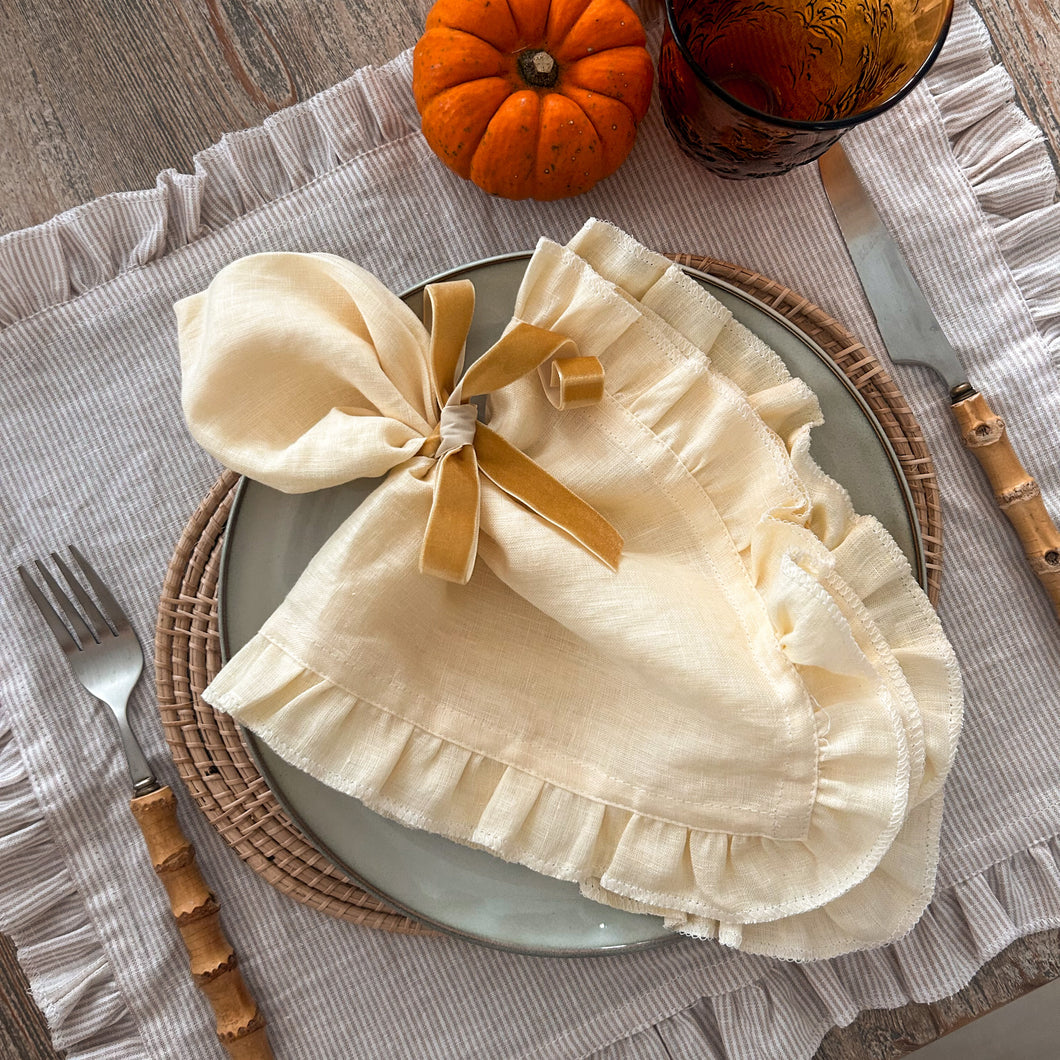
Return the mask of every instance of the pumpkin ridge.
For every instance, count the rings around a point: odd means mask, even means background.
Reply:
[[[473,160],[494,117],[511,95],[510,85],[500,78],[483,78],[478,81],[462,83],[443,90],[426,103],[423,114],[432,133],[427,139],[433,151],[452,169],[465,179],[469,178]]]
[[[464,30],[478,36],[500,51],[505,52],[518,44],[521,33],[508,0],[438,0],[427,14],[426,30],[443,26]]]
[[[487,41],[467,32],[446,27],[436,27],[422,37],[413,53],[413,94],[420,112],[428,101],[456,84],[464,84],[495,77],[501,77],[511,81],[510,58]],[[460,60],[455,63],[447,60],[454,48],[459,50]]]
[[[508,11],[510,17],[514,26],[518,30],[520,29],[518,19],[516,15],[516,11],[509,0],[493,0],[493,2],[498,2],[504,5]]]
[[[514,23],[520,34],[523,47],[545,46],[547,17],[550,0],[513,0],[505,0]]]
[[[563,91],[564,96],[572,101],[584,115],[586,119],[594,129],[601,144],[604,145],[607,130],[602,130],[599,124],[595,121],[590,113],[582,104],[579,100]],[[632,111],[624,101],[616,99],[613,97],[606,97],[613,103],[618,105],[627,111],[635,123],[635,117]]]
[[[561,47],[567,35],[576,25],[595,0],[550,0],[545,35],[546,46],[550,49]]]
[[[603,177],[603,149],[598,130],[582,107],[574,100],[562,93],[552,92],[542,99],[541,121],[535,148],[535,159],[532,177],[533,198],[543,201],[552,201],[588,190]],[[556,137],[548,134],[548,126],[575,124],[575,120],[586,129],[596,141],[590,138],[579,145],[574,155],[570,155],[570,145],[561,143]]]
[[[552,200],[582,193],[612,173],[628,155],[652,95],[653,62],[643,46],[643,25],[626,0],[435,0],[413,58],[413,89],[426,142],[445,164],[489,193],[512,199],[532,198]]]
[[[572,62],[596,53],[606,52],[625,47],[645,47],[646,37],[642,25],[625,3],[617,4],[612,0],[589,0],[587,6],[555,46],[557,61],[567,61]]]
[[[481,42],[489,47],[502,57],[510,54],[507,50],[500,47],[493,41],[479,34],[467,29],[459,27],[440,27],[433,27],[436,29],[448,29],[452,34],[465,36]],[[421,40],[425,40],[429,39],[428,35],[432,31],[428,31]]]
[[[650,60],[643,48],[633,45],[627,45],[612,49],[608,52],[597,52],[575,61],[564,64],[564,70],[570,83],[624,103],[630,108],[638,122],[643,119],[650,105],[652,79],[647,73],[653,71]],[[635,73],[637,63],[643,64],[644,78],[634,77],[628,84],[621,81],[627,73],[627,64],[621,60],[630,59],[629,70]],[[605,73],[612,79],[612,83],[604,86],[599,83],[600,76]],[[626,97],[631,95],[633,89],[633,102],[628,102]],[[590,74],[587,78],[579,75]]]
[[[441,89],[432,99],[436,99],[456,88],[478,84],[485,82],[501,80],[508,81],[509,79],[498,73],[493,75],[484,75],[454,84]],[[529,86],[526,90],[533,90]]]
[[[470,168],[472,180],[489,193],[515,199],[530,197],[523,189],[531,183],[537,162],[537,138],[534,132],[540,121],[542,93],[528,88],[511,94],[495,111],[474,150]],[[515,137],[505,123],[512,123],[519,133]]]
[[[565,82],[561,79],[552,91],[559,91],[583,110],[596,129],[602,140],[604,134],[592,119],[589,113],[578,98],[570,93],[569,89],[574,89],[580,92],[598,95],[612,103],[621,107],[628,112],[635,126],[639,122],[636,113],[626,100],[613,96],[594,88],[588,88],[572,80]]]

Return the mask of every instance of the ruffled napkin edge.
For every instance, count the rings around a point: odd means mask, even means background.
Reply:
[[[745,579],[782,608],[785,594],[764,591],[783,571],[755,558],[755,540],[779,540],[764,552],[806,557],[807,570],[796,573],[830,589],[833,611],[845,610],[885,660],[897,655],[918,669],[938,695],[918,706],[911,701],[902,671],[892,664],[888,678],[899,710],[872,723],[890,731],[897,755],[892,772],[869,784],[863,771],[891,768],[855,731],[865,727],[864,712],[827,697],[816,706],[817,722],[833,731],[818,742],[820,773],[803,855],[791,844],[784,852],[763,838],[698,829],[608,804],[545,780],[513,763],[495,760],[400,716],[365,676],[356,687],[330,674],[324,649],[289,645],[279,613],[226,666],[203,694],[208,703],[233,715],[295,766],[388,817],[580,884],[589,896],[626,908],[669,913],[669,924],[683,932],[791,959],[814,959],[890,940],[909,927],[931,894],[939,814],[918,814],[917,829],[899,840],[887,865],[916,864],[915,897],[879,916],[867,935],[842,926],[852,894],[875,894],[878,883],[865,884],[902,829],[906,812],[939,787],[952,761],[960,721],[960,680],[955,660],[924,593],[915,585],[907,560],[874,519],[854,516],[843,488],[822,473],[809,455],[809,432],[821,419],[816,399],[749,331],[708,310],[715,300],[678,268],[610,225],[590,220],[572,243],[603,267],[609,253],[619,265],[635,259],[638,277],[625,294],[575,252],[542,239],[527,271],[549,276],[548,290],[591,281],[597,306],[642,304],[636,323],[654,333],[660,357],[689,385],[701,379],[753,425],[780,468],[793,453],[807,471],[808,486],[791,474],[792,499],[782,490],[783,513],[721,513],[722,521],[754,519],[728,532],[749,543]],[[738,347],[759,342],[760,362],[746,381],[771,393],[790,391],[787,401],[761,400],[764,422],[751,411],[757,397],[712,370],[697,342],[716,348],[719,337]],[[801,931],[802,949],[762,926],[837,903],[816,933]],[[708,496],[739,496],[736,484],[715,490],[713,477],[731,475],[726,462],[704,461],[683,466]],[[633,867],[641,833],[666,863],[649,885]],[[738,895],[741,879],[795,878],[781,896]],[[824,543],[802,523],[826,505],[839,509]],[[642,378],[629,379],[630,393],[614,405],[636,421],[637,396],[651,391]],[[806,656],[795,635],[783,652],[810,675],[825,660]],[[924,785],[922,713],[932,716],[931,767]],[[664,306],[687,332],[676,330],[647,305]],[[413,810],[419,789],[433,792],[431,809]],[[886,784],[890,817],[876,818]],[[549,327],[560,326],[531,312],[524,318]],[[862,821],[858,844],[848,834],[854,820]],[[330,544],[312,561],[327,566]],[[697,331],[703,318],[711,321],[705,336]]]

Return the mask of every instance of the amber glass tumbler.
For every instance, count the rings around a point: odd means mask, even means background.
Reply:
[[[876,116],[902,99],[923,78],[941,49],[952,17],[953,0],[665,0],[667,21],[659,59],[659,84],[665,123],[681,148],[719,176],[735,179],[776,175],[815,159],[850,128]]]

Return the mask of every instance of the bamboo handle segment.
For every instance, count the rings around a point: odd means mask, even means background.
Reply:
[[[1024,468],[1009,439],[1004,422],[992,409],[981,394],[973,392],[970,396],[955,402],[951,408],[960,427],[964,445],[975,455],[990,481],[998,505],[1013,526],[1022,543],[1029,565],[1045,587],[1056,613],[1060,618],[1060,533],[1045,508],[1038,485]]]
[[[131,800],[131,809],[143,833],[154,868],[168,894],[171,908],[188,953],[193,979],[208,999],[215,1015],[217,1035],[232,1060],[271,1060],[273,1055],[267,1038],[264,1018],[250,994],[239,970],[235,952],[223,933],[219,918],[219,904],[205,883],[196,865],[194,848],[182,831],[177,819],[175,795],[167,785]]]

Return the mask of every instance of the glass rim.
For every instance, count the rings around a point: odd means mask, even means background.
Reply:
[[[724,102],[745,115],[786,129],[808,131],[840,131],[851,128],[884,112],[902,100],[919,84],[935,62],[948,36],[954,11],[955,0],[947,0],[947,8],[940,31],[920,66],[901,88],[881,103],[845,118],[816,121],[803,121],[783,117],[759,110],[731,95],[706,73],[688,50],[678,31],[674,9],[674,0],[664,0],[665,13],[671,35],[683,58],[699,80]]]

